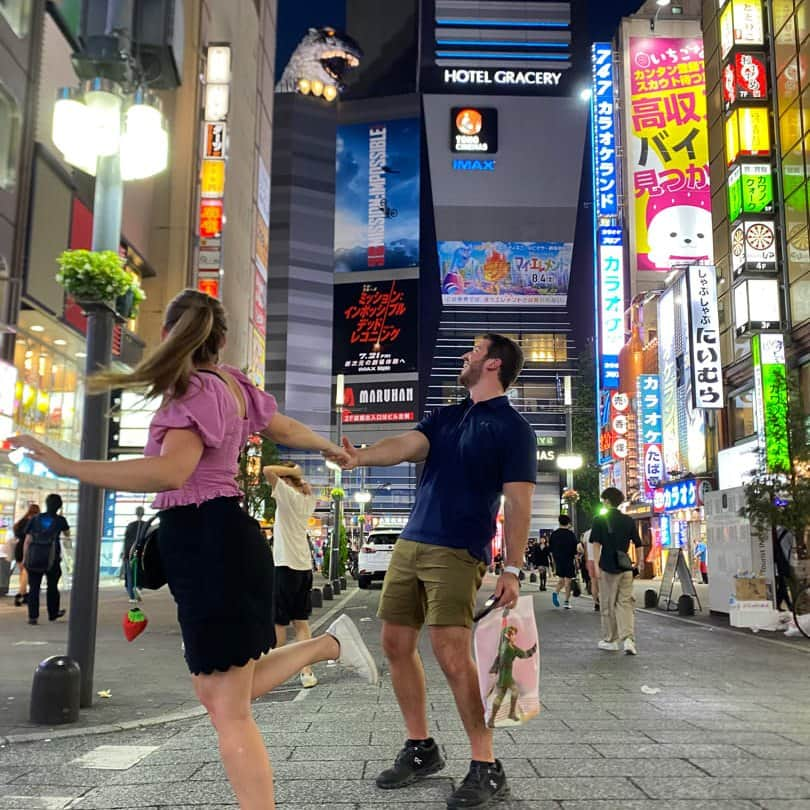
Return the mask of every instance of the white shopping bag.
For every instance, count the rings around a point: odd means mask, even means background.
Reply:
[[[540,710],[539,688],[540,666],[539,639],[531,596],[522,596],[514,609],[496,610],[480,620],[475,628],[474,643],[480,689],[487,724],[491,727],[505,727],[519,725],[536,716]]]

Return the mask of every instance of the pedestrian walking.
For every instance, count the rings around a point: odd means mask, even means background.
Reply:
[[[538,573],[539,585],[539,591],[547,591],[547,580],[548,572],[551,562],[551,555],[546,537],[541,537],[538,542],[533,548],[532,553],[532,561]]]
[[[39,504],[31,503],[26,512],[13,526],[13,533],[15,538],[14,555],[15,564],[18,574],[18,592],[15,596],[14,602],[17,607],[28,602],[28,573],[23,560],[25,539],[27,526],[32,518],[40,513]]]
[[[128,596],[131,601],[141,601],[140,594],[134,585],[132,567],[130,563],[130,554],[133,547],[145,522],[143,518],[145,511],[142,506],[138,506],[135,511],[136,519],[128,524],[125,530],[124,545],[122,553],[122,561],[124,572],[125,586]]]
[[[61,496],[53,492],[46,497],[46,512],[34,515],[27,524],[23,560],[28,573],[28,624],[37,626],[40,612],[40,589],[43,576],[47,579],[46,603],[49,621],[55,621],[65,615],[65,610],[60,608],[60,596],[58,584],[62,574],[61,562],[62,558],[61,536],[70,537],[69,526],[65,518],[58,514],[63,504]]]
[[[776,588],[775,603],[777,610],[782,610],[784,605],[788,611],[793,611],[793,606],[790,591],[790,587],[793,572],[791,567],[796,545],[795,537],[790,530],[782,526],[777,526],[773,531],[773,550]]]
[[[449,684],[471,746],[472,760],[466,778],[447,801],[448,808],[482,807],[509,794],[503,766],[494,756],[492,732],[486,725],[475,663],[471,654],[473,614],[476,596],[490,561],[492,539],[496,533],[496,518],[503,498],[505,567],[494,588],[498,606],[515,607],[519,594],[519,577],[528,537],[537,466],[535,434],[526,420],[512,407],[505,392],[516,381],[524,362],[519,345],[502,335],[490,333],[476,340],[473,349],[464,355],[459,381],[470,393],[463,402],[433,411],[414,430],[358,450],[344,438],[348,461],[340,460],[346,470],[359,466],[391,466],[405,461],[424,462],[412,513],[395,546],[381,594],[378,615],[383,621],[382,641],[408,738],[392,767],[377,775],[376,786],[385,789],[401,788],[442,769],[445,764],[436,741],[428,733],[425,675],[417,645],[422,626],[428,625],[433,651]]]
[[[278,412],[274,397],[256,388],[239,369],[218,364],[227,333],[225,310],[217,299],[189,288],[176,296],[165,311],[161,345],[129,373],[102,372],[87,382],[92,392],[109,388],[138,388],[163,401],[152,419],[144,458],[115,461],[76,461],[64,457],[33,437],[20,435],[9,440],[57,474],[109,489],[158,493],[153,505],[160,511],[159,551],[169,586],[176,602],[187,662],[197,696],[206,709],[217,734],[224,767],[242,810],[267,810],[274,807],[272,770],[263,741],[252,715],[251,701],[316,662],[333,658],[358,671],[371,684],[379,679],[375,664],[352,621],[341,615],[322,636],[268,652],[274,646],[272,553],[258,525],[240,506],[241,494],[235,482],[239,454],[250,434],[259,433],[279,444],[304,450],[341,452],[339,448],[304,425]]]
[[[318,500],[298,464],[269,465],[263,469],[264,476],[271,485],[273,497],[276,501],[273,550],[275,566],[274,578],[275,594],[274,617],[277,647],[282,647],[286,643],[287,629],[292,623],[297,641],[311,639],[309,620],[312,610],[313,565],[311,548],[307,533],[308,522],[314,511]],[[298,675],[303,688],[312,688],[319,682],[310,665],[306,665]]]
[[[555,607],[560,607],[559,595],[563,590],[565,598],[563,605],[565,609],[570,609],[570,598],[573,581],[576,575],[576,558],[578,542],[576,536],[570,528],[571,520],[568,515],[562,514],[558,518],[559,526],[550,536],[549,546],[557,577],[557,583],[555,589],[552,593],[552,601]]]
[[[595,612],[600,612],[599,591],[599,577],[598,560],[596,555],[597,547],[593,546],[590,541],[592,533],[592,529],[588,529],[583,534],[581,546],[583,547],[585,559],[585,567],[590,585],[590,591],[592,598]]]
[[[694,557],[698,564],[698,568],[703,584],[708,584],[707,548],[706,544],[702,539],[694,545]]]
[[[607,508],[607,513],[594,519],[590,542],[595,549],[598,560],[602,639],[598,643],[599,648],[605,650],[622,650],[629,655],[637,655],[634,626],[634,609],[635,599],[633,591],[634,574],[632,561],[628,553],[631,542],[639,549],[642,545],[635,521],[619,511],[618,507],[624,500],[624,494],[619,490],[610,486],[601,493],[601,501]]]

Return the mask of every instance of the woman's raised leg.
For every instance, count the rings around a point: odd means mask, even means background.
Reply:
[[[261,696],[297,674],[303,669],[319,662],[338,658],[340,654],[340,646],[333,636],[325,634],[313,639],[292,643],[272,650],[255,664],[252,692],[252,698]]]
[[[263,740],[253,718],[251,706],[251,691],[257,662],[252,661],[242,667],[233,667],[224,672],[192,676],[195,691],[201,703],[206,709],[218,736],[220,753],[229,780],[242,810],[274,810],[273,772]]]

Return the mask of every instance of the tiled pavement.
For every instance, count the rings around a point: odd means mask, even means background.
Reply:
[[[598,618],[583,598],[572,611],[553,610],[547,593],[535,597],[541,636],[543,714],[523,728],[496,732],[496,751],[506,767],[513,799],[500,807],[574,810],[810,810],[810,646],[768,642],[762,638],[644,613],[638,619],[639,656],[635,658],[596,650]],[[447,757],[447,769],[423,783],[394,793],[376,790],[372,777],[389,764],[404,737],[388,677],[379,688],[369,689],[329,666],[319,668],[322,685],[305,693],[282,692],[278,698],[298,697],[295,701],[256,704],[256,714],[274,764],[279,806],[299,809],[391,806],[403,810],[439,810],[468,767],[468,748],[449,693],[430,654],[426,653],[433,730]],[[0,809],[69,808],[209,808],[236,807],[218,760],[215,738],[205,719],[130,732],[7,746],[0,750]],[[83,769],[75,760],[100,746],[154,746],[154,751],[126,770]],[[377,649],[377,623],[372,618],[378,591],[359,593],[346,608]],[[656,695],[643,694],[642,685],[660,689]]]

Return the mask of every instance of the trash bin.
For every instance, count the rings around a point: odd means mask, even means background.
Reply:
[[[31,723],[46,725],[57,725],[76,722],[79,716],[80,698],[80,667],[76,661],[66,656],[51,656],[40,663],[35,671],[32,688],[29,715]]]

